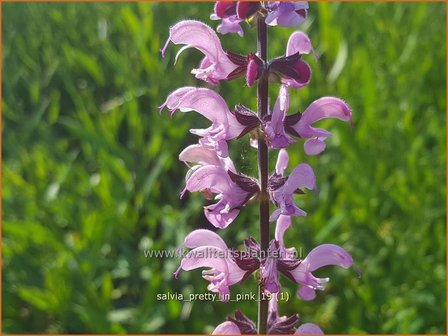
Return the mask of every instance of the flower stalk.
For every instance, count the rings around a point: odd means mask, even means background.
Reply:
[[[260,185],[259,221],[260,235],[260,245],[263,252],[267,252],[269,244],[269,196],[267,188],[269,167],[268,166],[268,149],[261,130],[259,130],[258,149],[258,166]],[[259,119],[262,120],[268,113],[268,96],[269,82],[267,73],[265,71],[258,82],[257,91],[257,109]],[[265,64],[267,60],[267,26],[260,16],[257,23],[257,50],[258,56]],[[267,299],[261,299],[264,297],[262,286],[260,282],[259,287],[258,318],[258,334],[266,334],[269,302]]]

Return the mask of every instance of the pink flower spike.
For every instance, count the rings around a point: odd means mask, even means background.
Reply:
[[[349,106],[341,99],[333,97],[322,97],[311,104],[302,114],[299,120],[291,125],[286,119],[286,124],[288,124],[287,131],[288,133],[308,139],[305,144],[305,152],[309,155],[317,155],[325,149],[325,139],[332,135],[331,133],[323,129],[318,128],[314,128],[310,125],[320,120],[328,118],[335,118],[344,121],[352,122],[352,112]]]
[[[219,39],[215,32],[207,25],[199,21],[191,20],[186,20],[178,23],[170,28],[170,33],[167,41],[161,51],[163,57],[170,41],[176,44],[182,44],[186,45],[177,52],[176,58],[187,48],[195,48],[202,52],[207,58],[208,66],[203,68],[204,64],[198,69],[193,69],[192,72],[197,78],[216,85],[221,80],[226,79],[228,75],[238,67],[230,61],[222,47]]]

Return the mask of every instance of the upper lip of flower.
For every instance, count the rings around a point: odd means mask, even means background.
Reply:
[[[229,73],[236,69],[237,65],[230,61],[222,47],[219,39],[214,30],[204,23],[194,20],[185,20],[178,23],[170,28],[169,36],[164,46],[161,51],[163,57],[170,41],[176,44],[185,44],[185,46],[179,50],[175,58],[176,60],[183,51],[188,48],[195,48],[202,52],[205,56],[200,68],[192,70],[196,77],[210,82],[216,85],[219,80],[225,79]],[[203,68],[206,64],[207,68]]]

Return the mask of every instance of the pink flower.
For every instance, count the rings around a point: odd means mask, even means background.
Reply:
[[[324,141],[333,134],[326,130],[310,126],[318,121],[328,118],[333,118],[352,123],[352,112],[348,104],[339,98],[331,97],[323,97],[315,101],[303,112],[288,116],[287,113],[289,106],[289,93],[285,86],[281,86],[279,94],[271,115],[263,122],[263,126],[266,136],[266,141],[269,147],[274,148],[284,148],[295,141],[291,136],[294,136],[306,139],[304,146],[305,153],[309,155],[316,155],[322,152],[326,146]]]
[[[301,25],[305,20],[307,16],[308,2],[289,2],[277,1],[275,2],[268,2],[266,6],[268,13],[266,17],[266,24],[273,26],[283,26],[288,27]]]
[[[217,203],[204,207],[204,214],[211,224],[218,228],[226,228],[238,215],[242,207],[259,191],[259,187],[256,181],[246,176],[236,173],[233,163],[230,158],[222,159],[217,156],[213,156],[209,149],[202,147],[190,146],[181,153],[181,160],[190,161],[195,160],[199,165],[192,167],[187,174],[185,188],[181,194],[181,198],[186,191],[194,192],[198,191],[202,192],[205,196],[212,200],[212,194],[216,194]]]
[[[194,69],[190,72],[197,78],[210,83],[214,85],[218,85],[220,80],[226,79],[228,75],[238,67],[231,61],[222,47],[219,39],[215,32],[207,25],[199,21],[191,20],[186,20],[178,23],[170,28],[169,33],[169,37],[161,51],[163,57],[170,41],[176,44],[184,44],[185,46],[180,49],[175,58],[176,62],[180,54],[187,48],[194,48],[202,52],[205,56],[201,62],[198,69]]]
[[[280,215],[297,216],[306,216],[306,212],[295,205],[293,197],[293,194],[298,193],[303,193],[299,188],[306,188],[310,190],[316,190],[316,182],[314,172],[310,165],[303,163],[297,166],[288,177],[283,177],[284,170],[288,163],[288,156],[286,150],[282,149],[279,153],[276,168],[276,172],[269,177],[269,191],[271,200],[278,208],[270,215],[270,221],[276,220]]]
[[[223,240],[215,233],[209,230],[200,229],[192,232],[185,238],[183,245],[188,248],[192,249],[182,260],[180,265],[174,274],[177,279],[181,270],[189,271],[197,268],[208,267],[209,269],[202,272],[203,278],[211,283],[206,287],[213,292],[219,293],[221,300],[225,301],[229,300],[230,286],[242,280],[245,276],[247,271],[240,268],[231,256],[231,252]]]
[[[212,125],[206,129],[191,129],[190,132],[201,137],[200,144],[216,151],[220,156],[224,157],[228,156],[228,150],[227,141],[238,137],[245,130],[246,126],[239,123],[235,115],[230,112],[224,99],[218,93],[206,88],[182,87],[171,93],[160,107],[161,111],[165,106],[169,109],[172,115],[177,110],[184,112],[196,111],[212,122]]]
[[[324,290],[324,283],[328,282],[330,278],[317,278],[311,273],[320,268],[329,265],[336,265],[344,268],[348,268],[354,265],[352,257],[346,250],[339,246],[332,244],[326,244],[320,245],[313,249],[303,260],[299,260],[294,256],[295,250],[288,249],[284,245],[283,235],[287,228],[291,227],[291,218],[288,216],[280,216],[277,221],[275,238],[279,245],[279,250],[285,252],[281,253],[282,258],[278,262],[278,269],[286,276],[300,285],[298,295],[305,300],[310,300],[315,299],[315,290]],[[355,269],[360,276],[360,271],[355,266]]]
[[[322,97],[309,105],[302,114],[298,114],[286,117],[284,122],[286,131],[287,133],[307,139],[304,145],[305,153],[309,155],[316,155],[322,152],[326,148],[324,140],[333,134],[325,129],[311,127],[311,125],[320,120],[328,118],[334,118],[352,123],[352,112],[349,106],[341,99],[333,97]]]

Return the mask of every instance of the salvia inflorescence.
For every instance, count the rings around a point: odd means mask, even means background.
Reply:
[[[258,85],[258,114],[241,103],[231,110],[223,97],[210,88],[182,87],[172,92],[159,109],[167,108],[170,113],[196,111],[211,122],[210,128],[189,130],[199,137],[198,143],[187,147],[178,156],[189,168],[181,198],[187,192],[201,192],[213,203],[203,208],[206,218],[216,228],[225,229],[234,221],[248,201],[257,197],[260,201],[260,220],[261,244],[251,237],[244,240],[245,251],[240,251],[229,247],[217,233],[203,229],[195,230],[186,236],[183,245],[190,250],[183,258],[174,276],[178,277],[181,271],[203,268],[202,277],[209,282],[208,290],[218,293],[222,302],[230,299],[230,287],[244,280],[254,272],[258,273],[259,294],[277,294],[281,292],[279,273],[298,284],[297,296],[304,300],[314,300],[317,290],[322,291],[330,278],[317,278],[313,272],[324,266],[335,265],[347,268],[354,266],[352,256],[340,246],[329,244],[318,245],[305,258],[299,259],[295,247],[285,247],[284,234],[291,225],[291,217],[308,215],[294,201],[293,194],[304,194],[305,190],[317,190],[316,176],[308,163],[301,163],[287,176],[288,156],[286,149],[290,144],[304,140],[305,155],[318,155],[326,149],[325,140],[332,135],[329,131],[312,126],[321,119],[333,118],[352,123],[352,111],[346,102],[336,97],[322,97],[311,103],[304,111],[293,114],[288,113],[290,94],[308,84],[311,78],[311,68],[302,56],[312,54],[318,59],[308,35],[300,31],[292,33],[286,45],[285,54],[270,60],[266,60],[267,28],[274,26],[292,27],[302,24],[306,19],[308,12],[308,2],[240,2],[221,1],[216,3],[210,19],[220,21],[216,31],[221,34],[234,33],[245,36],[241,24],[248,22],[258,30],[258,51],[242,55],[224,49],[215,31],[203,22],[192,20],[181,21],[170,28],[168,39],[161,51],[163,57],[170,43],[184,45],[175,56],[175,63],[184,49],[195,48],[204,55],[197,68],[190,71],[196,78],[217,87],[221,82],[245,78],[247,86]],[[215,328],[214,334],[319,334],[324,332],[316,325],[308,322],[297,327],[298,315],[280,316],[277,299],[259,301],[258,327],[239,310]],[[228,142],[249,134],[252,146],[259,149],[259,179],[247,176],[238,171],[229,156]],[[267,87],[271,82],[279,86],[278,96],[271,109],[268,105]],[[267,164],[267,150],[278,150],[276,166],[269,172]],[[275,237],[269,241],[269,222],[276,222]],[[265,197],[276,207],[268,216],[269,204]]]

